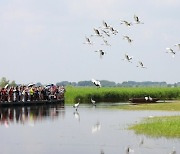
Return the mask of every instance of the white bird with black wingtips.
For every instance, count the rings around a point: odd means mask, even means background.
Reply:
[[[137,67],[146,68],[148,68],[144,66],[144,64],[140,61],[138,61],[139,66],[138,64]]]
[[[98,29],[95,28],[93,29],[95,33],[94,35],[90,35],[93,36],[104,37],[102,35]]]
[[[106,36],[110,37],[109,31],[106,31],[102,29],[101,30]]]
[[[89,39],[91,38],[85,37],[86,40],[87,41],[82,44],[86,44],[93,45],[93,42]]]
[[[128,27],[129,27],[133,25],[132,23],[125,20],[121,20],[121,23],[119,24],[124,24]]]
[[[108,23],[103,20],[103,22],[102,22],[104,27],[102,28],[107,29],[110,27],[108,24],[106,24]]]
[[[109,29],[112,33],[112,34],[116,35],[118,32],[119,31],[115,29],[111,26],[110,25]]]
[[[127,43],[131,43],[133,41],[129,36],[125,35],[124,37],[123,35],[123,39],[125,39],[129,42]]]
[[[91,80],[94,85],[99,88],[101,87],[101,85],[100,81],[93,79]]]
[[[143,24],[145,23],[141,22],[138,16],[134,15],[134,19],[136,24]]]
[[[126,60],[131,63],[133,62],[131,60],[134,58],[129,56],[130,55],[125,54],[125,59],[121,59],[124,60]]]
[[[167,52],[166,50],[166,53],[170,53],[173,54],[173,58],[176,53],[173,49],[169,48],[166,48]]]
[[[178,44],[173,45],[176,46],[177,46],[179,51],[180,49],[180,43]]]
[[[101,49],[100,50],[96,50],[95,52],[99,52],[100,54],[100,58],[101,58],[107,53]]]

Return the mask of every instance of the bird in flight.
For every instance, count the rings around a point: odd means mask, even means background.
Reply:
[[[87,41],[82,44],[86,44],[93,45],[93,42],[89,39],[91,38],[85,37],[86,40]]]
[[[139,66],[138,64],[137,67],[146,68],[148,67],[145,67],[143,63],[140,61],[138,62]]]
[[[103,24],[104,28],[103,26],[104,29],[109,29],[110,26],[107,24],[108,23],[103,20]]]
[[[118,32],[119,31],[115,29],[111,26],[110,25],[109,29],[112,33],[112,34],[116,35]]]
[[[129,27],[133,25],[132,23],[125,20],[121,20],[121,23],[119,24],[124,24]]]
[[[180,43],[178,44],[173,45],[176,46],[177,46],[179,51],[180,49]]]
[[[104,56],[106,52],[101,49],[100,50],[96,50],[95,52],[99,52],[100,53],[100,57],[101,59],[103,55]]]
[[[176,53],[172,48],[166,48],[167,52],[166,50],[166,53],[170,53],[173,54],[173,58]]]
[[[98,29],[95,28],[93,29],[95,33],[96,34],[92,35],[90,36],[95,36],[104,37],[102,35]]]
[[[99,88],[101,87],[101,85],[100,81],[93,79],[91,80],[94,85]]]
[[[141,22],[138,16],[134,15],[134,19],[136,24],[143,24],[145,23]]]
[[[123,39],[125,39],[129,42],[127,43],[131,43],[133,40],[128,36],[123,36]]]
[[[131,60],[134,58],[129,56],[130,55],[125,54],[125,59],[121,59],[124,60],[126,60],[131,63],[133,62]]]

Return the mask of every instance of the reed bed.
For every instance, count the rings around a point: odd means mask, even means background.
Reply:
[[[134,130],[136,134],[145,134],[154,137],[159,137],[176,138],[180,138],[180,116],[168,116],[170,117],[164,116],[166,117],[160,117],[148,118],[144,120],[144,121],[139,124],[135,124],[135,125],[129,127],[129,129]]]
[[[172,88],[164,87],[138,87],[134,88],[130,87],[126,88],[122,87],[104,87],[100,88],[92,87],[77,87],[68,86],[66,89],[65,97],[66,103],[73,103],[78,101],[79,98],[80,100],[80,102],[86,103],[90,103],[90,99],[92,98],[98,102],[124,102],[129,100],[130,98],[150,96],[156,98],[158,98],[162,100],[168,100],[179,99],[180,97],[180,88],[176,87]]]

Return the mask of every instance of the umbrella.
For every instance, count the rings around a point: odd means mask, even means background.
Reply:
[[[55,85],[53,84],[49,84],[45,86],[47,87],[45,88],[50,88]]]
[[[9,84],[6,84],[4,88],[8,88]]]
[[[28,83],[28,87],[31,87],[35,85],[34,83],[30,83],[29,85]]]

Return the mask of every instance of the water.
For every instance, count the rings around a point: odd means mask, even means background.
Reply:
[[[151,116],[172,115],[180,115],[180,112],[150,111],[130,111],[109,109],[106,105],[101,104],[96,107],[89,105],[80,105],[77,113],[72,106],[45,106],[20,108],[12,108],[0,109],[0,154],[18,154],[22,153],[27,154],[54,154],[58,153],[67,154],[72,154],[76,153],[81,154],[99,154],[104,152],[104,154],[126,154],[126,148],[129,147],[134,150],[129,153],[140,154],[168,154],[175,148],[177,154],[180,153],[180,139],[153,138],[142,135],[136,135],[133,131],[127,130],[127,127],[132,124],[139,122],[145,117]]]

